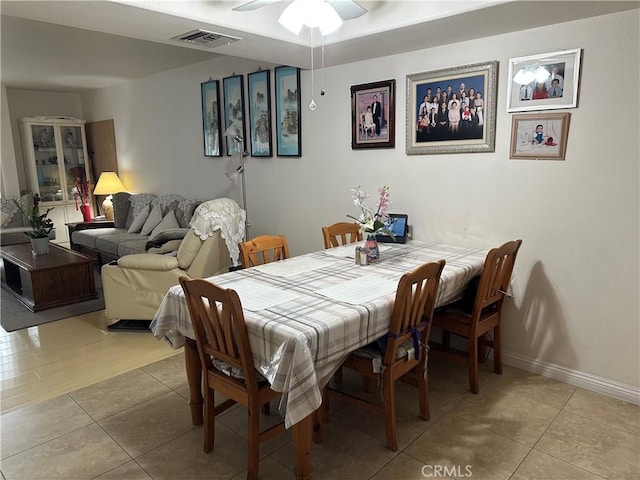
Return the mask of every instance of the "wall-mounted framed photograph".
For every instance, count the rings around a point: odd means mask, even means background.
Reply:
[[[512,116],[512,128],[510,148],[510,158],[517,159],[565,160],[570,117],[570,113],[541,113],[539,114],[517,114]]]
[[[407,155],[427,154],[495,152],[495,136],[497,77],[498,61],[490,61],[484,63],[480,63],[408,75],[407,81],[406,130],[406,151]]]
[[[509,77],[507,97],[508,101],[507,112],[510,112],[573,108],[577,106],[580,66],[581,49],[575,49],[509,59]]]
[[[277,155],[297,157],[301,156],[301,103],[300,80],[300,69],[295,67],[285,66],[275,67],[275,92],[276,114],[276,135]]]
[[[352,128],[352,149],[373,148],[395,148],[395,79],[351,86]]]
[[[220,109],[219,107],[220,103],[219,80],[211,80],[201,83],[202,110],[203,124],[203,134],[204,156],[211,157],[221,156],[221,150]]]
[[[241,128],[243,141],[241,145],[229,138],[226,138],[226,149],[227,155],[232,155],[235,153],[241,153],[246,150],[246,130],[244,118],[244,87],[242,75],[236,75],[223,78],[224,101],[225,121],[225,130],[230,127],[232,123]]]
[[[249,118],[249,126],[251,150],[251,156],[256,157],[272,157],[272,151],[271,104],[270,70],[260,70],[256,72],[248,74]]]

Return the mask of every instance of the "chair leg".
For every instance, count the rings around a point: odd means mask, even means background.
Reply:
[[[501,349],[500,322],[494,329],[493,337],[494,335],[493,346],[494,370],[497,374],[502,374]]]
[[[247,480],[258,480],[259,462],[259,456],[260,452],[259,447],[259,419],[260,417],[258,408],[253,409],[249,406],[248,411],[248,463]]]
[[[486,360],[488,349],[487,344],[488,346],[489,342],[487,338],[487,334],[483,334],[478,340],[478,351],[477,355],[478,359],[478,363],[483,364]]]
[[[395,383],[392,378],[391,373],[392,369],[389,368],[385,370],[383,381],[383,397],[384,405],[385,427],[387,446],[391,451],[397,451],[398,447],[397,443],[396,420],[395,389]]]
[[[417,369],[417,378],[419,398],[419,409],[421,418],[426,421],[430,420],[429,405],[428,377],[425,374],[424,367],[422,366]]]
[[[204,411],[203,430],[204,442],[203,449],[206,454],[212,451],[215,441],[215,426],[214,407],[215,399],[213,390],[206,388],[204,395]]]
[[[270,403],[266,403],[262,405],[261,409],[263,414],[265,415],[269,415],[271,411],[270,408]]]
[[[469,376],[469,384],[471,392],[475,394],[479,393],[478,382],[478,338],[470,338],[469,341],[468,362]]]

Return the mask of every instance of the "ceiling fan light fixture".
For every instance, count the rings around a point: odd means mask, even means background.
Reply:
[[[343,22],[342,20],[334,8],[329,4],[323,1],[317,8],[315,16],[317,19],[318,27],[322,35],[327,35],[335,31],[342,26]]]
[[[305,13],[305,5],[299,0],[295,0],[288,6],[287,6],[277,21],[288,30],[297,35],[300,33],[306,16]]]
[[[322,35],[330,34],[339,28],[343,22],[336,10],[328,3],[324,0],[295,0],[288,6],[287,6],[277,21],[294,34],[298,35],[304,25],[310,28],[319,28]]]

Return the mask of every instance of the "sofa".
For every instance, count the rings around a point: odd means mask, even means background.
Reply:
[[[0,245],[9,245],[29,242],[31,238],[24,233],[32,230],[28,220],[19,210],[12,198],[0,198]],[[22,208],[28,212],[33,206],[33,194],[25,194],[16,199]],[[48,235],[51,240],[55,240],[55,229]]]
[[[144,253],[151,251],[160,253],[176,251],[189,229],[189,223],[197,207],[201,204],[203,200],[186,199],[179,195],[156,195],[144,193],[136,194],[123,192],[113,195],[114,222],[112,227],[95,228],[91,223],[81,224],[72,232],[70,240],[71,248],[94,257],[101,264],[105,264],[127,255]]]
[[[197,208],[190,222],[191,227],[180,243],[176,252],[161,254],[146,253],[125,255],[116,261],[102,266],[102,281],[104,290],[106,315],[111,321],[124,320],[151,320],[161,303],[170,287],[178,285],[178,279],[182,276],[193,278],[206,278],[229,271],[230,266],[239,264],[239,250],[238,243],[244,238],[246,213],[233,200],[223,198],[204,202]]]

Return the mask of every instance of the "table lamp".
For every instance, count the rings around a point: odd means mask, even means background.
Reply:
[[[102,211],[106,219],[112,222],[114,218],[112,196],[113,194],[126,191],[126,189],[118,176],[116,172],[102,172],[99,178],[93,193],[96,195],[107,195],[107,197],[102,204]]]

